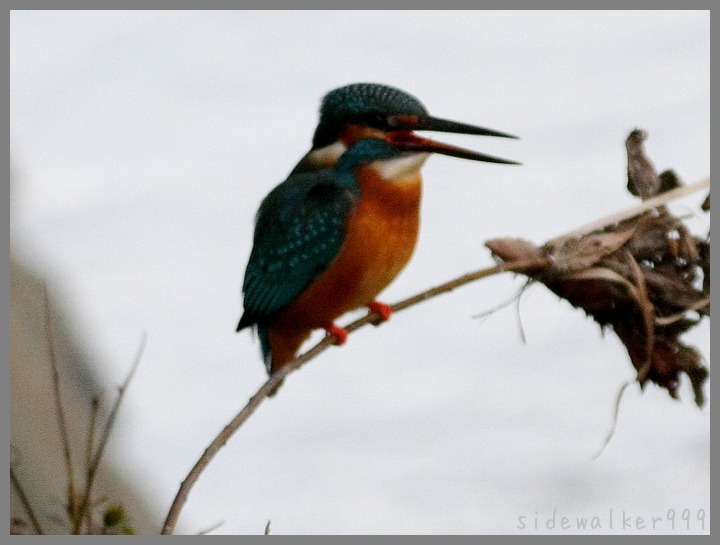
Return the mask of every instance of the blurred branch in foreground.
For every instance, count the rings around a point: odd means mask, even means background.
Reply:
[[[67,328],[67,317],[50,298],[43,280],[34,276],[13,257],[11,261],[11,438],[11,534],[133,534],[138,520],[142,531],[146,533],[151,526],[148,505],[124,474],[126,463],[118,461],[116,455],[109,460],[104,456],[115,418],[145,343],[144,338],[131,371],[118,393],[108,415],[102,411],[101,397],[87,360],[74,345]],[[101,460],[105,466],[99,471]],[[37,320],[44,314],[45,320]]]

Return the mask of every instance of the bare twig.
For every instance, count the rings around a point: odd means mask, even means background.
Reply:
[[[214,531],[220,527],[225,523],[224,521],[220,521],[205,529],[198,532],[198,535],[207,535]]]
[[[51,368],[54,393],[54,399],[56,407],[56,413],[66,468],[68,483],[68,502],[67,509],[72,521],[77,524],[77,518],[76,491],[74,473],[70,448],[69,434],[67,428],[66,420],[62,400],[55,339],[51,306],[47,286],[44,286],[44,299],[46,311],[46,326],[48,341],[48,346]]]
[[[620,404],[625,391],[629,386],[637,382],[637,378],[627,381],[621,385],[617,394],[615,404],[614,403],[613,415],[610,428],[598,451],[592,457],[593,460],[597,459],[602,453],[609,443],[613,436],[617,425],[619,414]]]
[[[19,498],[29,517],[34,530],[36,534],[41,535],[45,533],[25,492],[11,464],[10,469],[10,475],[11,481],[17,492]]]
[[[137,352],[133,363],[124,382],[118,389],[118,395],[113,405],[109,415],[97,448],[92,459],[88,462],[87,473],[87,480],[82,500],[78,510],[78,514],[73,533],[78,534],[81,528],[82,522],[89,511],[91,492],[94,482],[99,464],[101,460],[117,415],[120,406],[126,391],[139,365],[147,340],[147,333],[144,332]]]
[[[271,531],[271,522],[272,521],[268,520],[264,530],[264,535],[270,535]]]
[[[503,302],[493,307],[478,314],[472,316],[472,318],[477,319],[484,320],[493,314],[509,306],[514,303],[518,327],[518,332],[522,343],[526,345],[526,337],[522,321],[522,318],[520,306],[522,296],[528,288],[532,285],[533,281],[531,278],[528,278],[522,287],[514,295]]]
[[[91,407],[90,422],[88,428],[88,434],[86,444],[86,467],[90,466],[93,455],[95,439],[95,434],[100,401],[96,395],[91,402]]]

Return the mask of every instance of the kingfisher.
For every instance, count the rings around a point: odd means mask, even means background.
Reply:
[[[243,283],[244,310],[236,331],[256,325],[266,370],[272,374],[295,358],[301,346],[314,329],[324,328],[337,345],[346,342],[348,332],[334,323],[337,318],[351,310],[366,307],[386,321],[392,313],[392,307],[376,300],[377,296],[402,270],[412,255],[418,235],[422,185],[420,170],[430,154],[435,153],[478,161],[505,164],[518,163],[417,136],[413,129],[515,138],[510,134],[430,116],[421,101],[406,92],[385,85],[358,83],[335,89],[324,97],[311,149],[294,168],[287,179],[272,190],[262,202],[256,216],[253,244]]]

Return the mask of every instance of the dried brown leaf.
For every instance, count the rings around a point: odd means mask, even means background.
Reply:
[[[626,147],[628,159],[628,173],[627,188],[630,193],[645,200],[657,194],[660,190],[661,186],[661,182],[651,161],[646,157],[643,146],[644,141],[647,139],[647,133],[639,129],[636,129],[631,132],[626,141]]]
[[[549,254],[555,269],[561,272],[579,271],[593,266],[605,257],[619,250],[633,235],[634,229],[630,228],[619,232],[606,232],[589,235],[581,238],[568,241],[560,247],[551,248]]]
[[[553,240],[541,248],[522,239],[497,239],[486,243],[497,258],[507,261],[547,256],[547,263],[524,273],[594,318],[601,327],[610,326],[625,345],[641,386],[651,381],[666,389],[672,397],[676,397],[680,374],[685,373],[689,378],[699,407],[705,402],[702,389],[708,373],[698,352],[680,342],[679,336],[710,314],[710,240],[693,236],[680,219],[672,215],[664,204],[657,203],[653,209],[642,210],[641,215],[627,216],[617,223],[597,227],[594,232],[584,231]],[[665,171],[658,177],[642,146],[647,134],[637,129],[631,133],[626,142],[628,154],[628,189],[645,200],[659,192],[668,190],[683,184],[673,171]]]

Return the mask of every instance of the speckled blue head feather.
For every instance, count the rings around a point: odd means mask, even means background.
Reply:
[[[321,148],[335,141],[343,126],[350,123],[354,123],[386,129],[389,117],[397,115],[412,115],[424,117],[428,115],[426,108],[417,98],[396,88],[385,85],[372,83],[354,83],[331,91],[323,99],[320,110],[320,119],[313,140],[313,148]]]

